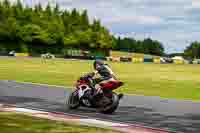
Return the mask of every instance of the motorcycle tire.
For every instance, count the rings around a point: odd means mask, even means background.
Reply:
[[[106,114],[112,114],[114,111],[115,113],[115,111],[118,107],[119,103],[119,99],[120,100],[117,94],[115,93],[113,93],[112,96],[112,103],[109,105],[108,105],[105,107],[99,109],[100,112]]]
[[[75,92],[72,92],[69,96],[67,101],[66,102],[67,108],[70,109],[76,109],[80,106],[80,102],[79,99],[78,94],[75,94]]]

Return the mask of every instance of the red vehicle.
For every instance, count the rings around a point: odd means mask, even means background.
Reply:
[[[103,93],[91,98],[92,89],[91,88],[91,83],[92,83],[96,82],[91,78],[93,77],[93,73],[89,73],[81,77],[77,80],[76,87],[75,87],[76,89],[72,92],[68,98],[67,103],[68,108],[71,109],[76,109],[81,106],[92,108],[95,108],[102,113],[110,114],[114,112],[118,107],[120,99],[123,97],[123,94],[117,94],[114,92],[112,91],[123,85],[123,82],[117,81],[111,81],[105,84],[100,84],[102,89]]]

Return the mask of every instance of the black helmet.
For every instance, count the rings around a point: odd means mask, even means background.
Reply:
[[[96,69],[96,65],[103,65],[105,63],[101,60],[95,60],[93,64],[94,69]]]

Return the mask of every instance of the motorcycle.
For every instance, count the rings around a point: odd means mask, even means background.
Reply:
[[[95,92],[92,91],[97,91],[96,89],[92,89],[93,86],[99,81],[94,81],[93,77],[94,75],[94,73],[90,73],[80,77],[77,81],[75,89],[69,96],[67,101],[66,102],[68,109],[76,109],[81,106],[91,108],[96,108],[99,112],[107,114],[112,114],[118,107],[120,99],[124,96],[123,95],[122,93],[118,94],[112,91],[122,86],[124,83],[120,81],[111,81],[105,84],[100,84],[102,92],[103,93],[98,94],[93,97],[92,97]]]

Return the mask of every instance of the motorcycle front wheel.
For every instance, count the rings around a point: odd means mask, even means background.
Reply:
[[[67,108],[70,109],[77,109],[80,105],[80,103],[79,98],[77,93],[73,92],[69,95],[67,102],[66,100],[66,102]]]

